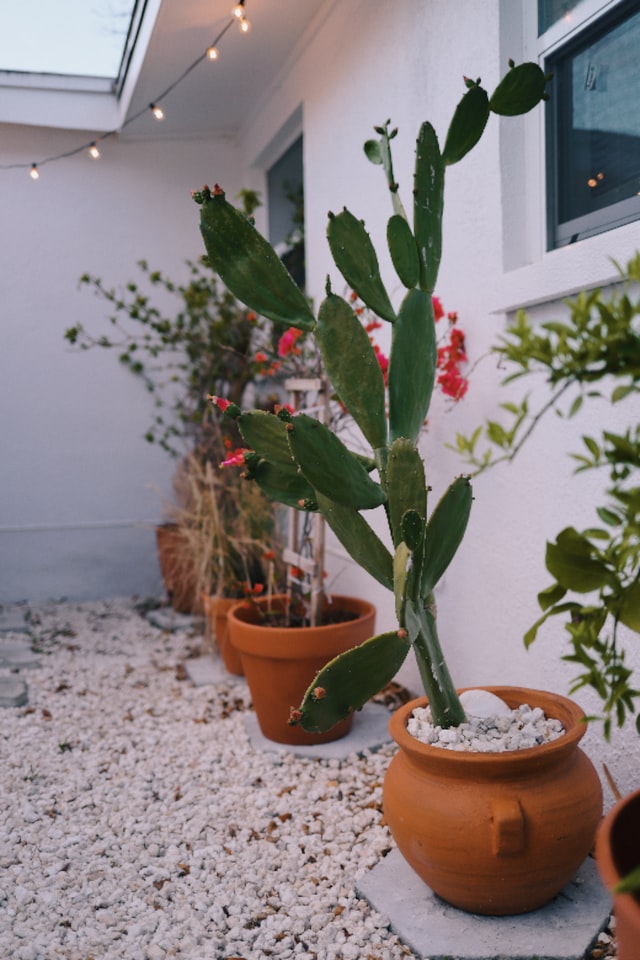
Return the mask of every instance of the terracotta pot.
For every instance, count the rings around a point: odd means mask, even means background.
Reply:
[[[332,596],[332,608],[357,613],[357,619],[341,623],[311,627],[293,628],[266,626],[259,622],[259,614],[254,605],[241,602],[230,609],[228,620],[231,642],[239,652],[260,728],[264,736],[276,742],[296,745],[322,743],[339,739],[349,731],[353,719],[349,717],[323,734],[308,733],[299,726],[289,726],[288,719],[291,707],[299,705],[306,690],[316,673],[338,654],[358,645],[374,634],[375,607],[366,601],[348,597]],[[276,596],[271,601],[276,608],[286,609],[286,596]],[[267,601],[263,599],[257,602],[262,606]]]
[[[570,699],[541,691],[514,687],[487,687],[513,708],[526,703],[561,721],[567,733],[554,742],[516,752],[486,754],[451,751],[421,743],[409,734],[405,725],[414,708],[427,704],[426,697],[411,701],[394,713],[388,727],[399,748],[386,773],[383,795],[384,814],[400,852],[421,878],[443,899],[461,909],[479,914],[506,915],[528,912],[541,906],[562,890],[590,852],[602,811],[602,791],[597,771],[577,745],[586,730],[583,711]]]
[[[618,802],[606,816],[599,827],[596,840],[596,857],[598,869],[604,885],[611,890],[623,876],[640,866],[640,789]],[[613,899],[616,928],[617,954],[618,960],[637,960],[640,949],[640,894],[615,893]]]
[[[160,567],[166,591],[172,607],[176,612],[185,613],[199,613],[199,597],[187,548],[187,541],[177,524],[169,523],[156,527],[156,540]]]
[[[205,616],[207,621],[209,636],[213,638],[222,658],[225,667],[228,672],[235,675],[244,675],[239,653],[230,642],[227,615],[229,610],[238,603],[237,598],[226,598],[202,594],[201,598]]]

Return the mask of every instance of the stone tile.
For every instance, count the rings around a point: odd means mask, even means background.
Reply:
[[[195,686],[201,686],[223,682],[228,684],[232,678],[237,680],[246,682],[243,677],[230,674],[226,669],[221,658],[208,655],[197,657],[184,660],[184,666],[190,679]]]
[[[470,914],[449,905],[434,894],[409,866],[398,850],[394,850],[355,883],[357,892],[388,919],[393,930],[419,957],[430,960],[581,960],[607,922],[611,911],[610,897],[600,882],[594,859],[587,859],[572,882],[548,904],[539,910],[511,917],[490,917]]]
[[[244,718],[245,728],[253,747],[260,752],[272,752],[293,754],[294,756],[321,759],[343,759],[355,753],[361,753],[366,750],[375,750],[392,740],[388,730],[390,712],[385,706],[370,702],[355,714],[351,729],[347,735],[338,740],[322,744],[306,745],[292,745],[277,743],[267,738],[261,733],[256,715],[253,711],[247,713]]]
[[[30,641],[18,639],[7,639],[0,636],[0,668],[15,670],[37,667],[40,665],[40,660],[37,654],[32,651]]]
[[[182,614],[170,608],[159,608],[150,611],[146,614],[146,618],[150,624],[164,630],[172,632],[179,630],[192,630],[200,629],[204,626],[204,621],[202,617],[189,614]]]
[[[0,634],[7,633],[30,633],[30,628],[25,619],[24,612],[14,609],[8,608],[6,609],[0,609]]]
[[[27,703],[28,697],[27,685],[23,680],[13,677],[0,676],[0,707],[18,707]]]

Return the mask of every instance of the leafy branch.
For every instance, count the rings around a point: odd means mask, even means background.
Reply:
[[[601,525],[580,532],[570,526],[561,531],[554,542],[547,543],[545,561],[554,582],[537,596],[542,614],[524,636],[528,647],[548,618],[563,614],[572,649],[564,658],[580,669],[571,690],[592,686],[603,702],[602,716],[605,736],[609,738],[613,721],[622,727],[633,716],[640,733],[640,692],[634,684],[633,670],[626,663],[620,627],[640,635],[640,425],[633,423],[622,433],[603,430],[601,437],[583,436],[584,450],[570,455],[577,465],[575,471],[607,470],[609,479],[604,502],[595,506]],[[499,405],[511,419],[506,425],[491,419],[468,436],[458,435],[454,449],[479,473],[504,461],[513,460],[550,410],[569,418],[575,416],[585,403],[604,398],[614,405],[637,398],[640,393],[640,300],[631,300],[630,287],[640,281],[640,253],[623,270],[616,264],[621,281],[606,299],[600,290],[580,293],[575,299],[566,301],[570,313],[566,320],[542,323],[537,333],[524,311],[520,311],[494,351],[510,371],[502,383],[542,374],[552,395],[532,412],[528,395],[519,402]],[[561,408],[561,401],[570,389],[576,394],[566,413]]]

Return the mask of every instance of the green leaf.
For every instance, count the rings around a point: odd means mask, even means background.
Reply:
[[[423,539],[425,528],[424,518],[415,510],[409,509],[403,515],[401,522],[402,539],[413,553],[418,549]]]
[[[393,330],[388,372],[389,418],[389,429],[391,441],[401,437],[415,442],[422,429],[429,407],[435,379],[437,357],[436,338],[432,298],[421,290],[415,289],[408,292],[402,304]]]
[[[444,188],[444,174],[445,168],[435,130],[430,123],[426,122],[421,126],[417,140],[414,182],[414,232],[420,260],[420,288],[431,295],[435,288],[440,264],[442,247],[442,223]]]
[[[198,195],[202,200],[200,225],[209,263],[231,292],[246,305],[268,319],[304,330],[311,330],[315,324],[315,318],[306,298],[286,269],[275,251],[243,214],[226,201],[224,194],[207,192]]]
[[[546,565],[548,570],[562,586],[580,593],[584,593],[600,589],[610,581],[610,574],[605,564],[593,555],[593,547],[587,538],[571,527],[565,529],[559,534],[555,543],[548,542],[546,550]]]
[[[582,394],[575,397],[567,414],[568,418],[573,417],[580,409],[583,403],[583,398]]]
[[[428,598],[449,565],[462,541],[468,522],[473,497],[471,485],[467,477],[459,477],[452,483],[439,502],[430,517],[426,529],[423,567],[422,571],[420,591],[422,597]]]
[[[640,581],[637,580],[624,590],[622,596],[619,608],[619,620],[626,626],[637,633],[640,633]]]
[[[596,441],[592,438],[587,436],[583,436],[583,441],[592,455],[595,460],[598,460],[600,455],[600,449]]]
[[[620,385],[614,389],[611,395],[611,401],[614,403],[620,402],[632,393],[636,392],[637,388],[634,384]]]
[[[525,62],[516,67],[512,67],[494,91],[490,101],[490,109],[497,114],[508,116],[512,116],[526,113],[536,106],[545,95],[546,79],[544,74],[538,64],[531,62]]]
[[[340,399],[356,422],[374,450],[386,446],[387,430],[384,378],[372,344],[362,324],[349,304],[340,297],[330,294],[321,305],[314,334],[323,359],[327,375]]]
[[[242,437],[251,449],[269,461],[290,464],[293,460],[287,437],[286,424],[280,420],[276,416],[265,411],[255,410],[243,413],[237,420]]]
[[[538,603],[542,610],[546,610],[550,607],[559,602],[565,595],[567,591],[566,588],[556,583],[538,593]]]
[[[317,509],[317,503],[316,492],[299,472],[295,464],[274,463],[262,459],[250,472],[251,479],[255,480],[266,496],[271,499],[297,509]]]
[[[332,255],[336,265],[347,282],[365,304],[380,317],[391,322],[395,321],[395,313],[381,278],[377,256],[372,243],[363,223],[346,209],[337,215],[330,215],[327,230],[327,235]]]
[[[567,611],[579,609],[579,605],[574,602],[567,602],[547,609],[545,613],[528,629],[523,638],[524,644],[527,650],[535,640],[539,629],[551,616],[555,616]]]
[[[371,139],[365,142],[364,147],[364,151],[370,162],[376,165],[381,165],[383,161],[381,149],[379,141]]]
[[[359,710],[394,678],[406,658],[410,645],[409,640],[394,631],[377,635],[330,661],[315,677],[305,694],[300,709],[302,715],[301,724],[304,729],[311,732],[324,732],[354,711]],[[322,695],[318,697],[318,691],[322,691]]]
[[[389,250],[394,267],[403,285],[410,289],[418,285],[420,269],[420,263],[417,244],[407,220],[399,214],[395,214],[389,220],[387,226],[387,239]]]
[[[416,510],[424,522],[426,518],[427,500],[426,482],[423,461],[415,446],[411,441],[400,438],[391,445],[388,458],[387,469],[388,505],[389,517],[394,544],[399,544],[403,539],[401,526],[403,516],[407,510]]]
[[[385,502],[386,497],[380,485],[371,479],[367,471],[360,462],[328,427],[306,414],[298,414],[287,426],[289,444],[294,457],[306,479],[316,491],[337,502],[358,509],[372,509]]]
[[[448,131],[442,155],[443,161],[447,166],[458,162],[473,148],[482,136],[490,113],[488,96],[485,90],[478,85],[474,85],[466,93],[457,106]]]
[[[640,867],[637,867],[620,880],[613,888],[613,893],[634,893],[640,891]],[[640,715],[638,719],[640,722]]]
[[[338,503],[318,492],[317,499],[319,508],[330,528],[355,562],[385,587],[390,590],[394,589],[393,559],[388,549],[378,537],[366,521],[356,509]]]
[[[612,527],[617,527],[622,521],[622,517],[617,513],[607,507],[597,507],[596,512],[604,524],[605,523]]]

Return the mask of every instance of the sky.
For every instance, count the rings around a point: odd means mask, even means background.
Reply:
[[[0,70],[54,73],[114,78],[118,75],[129,19],[136,0],[0,0]]]

